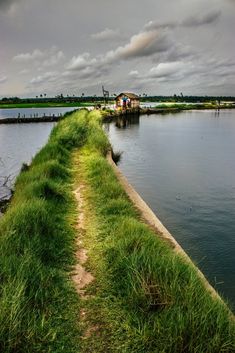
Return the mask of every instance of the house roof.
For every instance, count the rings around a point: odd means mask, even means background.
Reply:
[[[117,99],[123,95],[131,99],[140,99],[139,96],[133,93],[125,92],[121,93],[115,98]]]

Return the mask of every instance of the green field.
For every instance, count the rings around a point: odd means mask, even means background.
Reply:
[[[12,104],[14,103],[8,104],[0,103],[0,109],[4,109],[23,108],[41,108],[60,107],[83,107],[92,106],[95,104],[91,102],[81,103],[83,102],[65,103],[59,103],[49,102],[47,103],[24,103]]]

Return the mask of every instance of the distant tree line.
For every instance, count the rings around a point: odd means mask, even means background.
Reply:
[[[48,98],[46,94],[42,95],[41,93],[41,95],[34,97],[29,98],[9,97],[5,97],[0,100],[0,103],[5,104],[16,104],[23,103],[21,104],[34,103],[52,103],[50,102],[59,103],[65,103],[84,102],[89,102],[94,101],[103,100],[103,97],[91,96],[84,96],[86,95],[78,96],[74,96],[76,95],[70,96],[64,96],[63,94],[53,97],[49,97]]]
[[[154,101],[163,102],[181,102],[200,103],[207,102],[224,101],[228,102],[231,101],[235,102],[235,97],[233,96],[190,96],[176,95],[176,94],[172,96],[147,96],[141,97],[141,101],[149,101],[156,102]]]
[[[41,94],[33,98],[6,97],[5,97],[0,100],[0,104],[18,104],[23,103],[21,104],[34,103],[52,103],[50,102],[59,103],[64,103],[95,102],[99,102],[104,100],[104,96],[91,95],[85,96],[84,93],[80,96],[70,95],[65,96],[61,94],[54,97],[49,97],[45,94]],[[155,101],[160,102],[187,102],[198,103],[218,101],[231,101],[235,102],[235,96],[183,96],[183,94],[170,96],[158,96],[152,95],[150,96],[146,94],[140,94],[139,97],[142,102],[150,101],[155,102]],[[114,100],[117,94],[113,94],[105,100],[109,102]]]

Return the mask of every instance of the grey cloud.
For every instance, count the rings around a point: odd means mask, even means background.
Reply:
[[[123,46],[120,46],[113,50],[107,52],[103,55],[98,55],[95,57],[93,59],[89,53],[84,53],[72,58],[70,62],[66,66],[67,71],[79,71],[81,75],[84,75],[85,70],[89,72],[97,70],[100,71],[107,71],[110,66],[114,63],[119,61],[139,58],[163,52],[168,50],[170,45],[167,37],[165,33],[160,32],[156,31],[143,31],[138,34],[131,37],[129,43]]]
[[[43,74],[33,78],[30,80],[30,84],[35,85],[36,85],[46,82],[54,82],[58,77],[58,73],[56,72],[46,72]]]
[[[0,0],[0,14],[1,12],[9,14],[8,13],[12,12],[10,11],[16,12],[20,5],[21,6],[22,6],[23,0]]]
[[[148,31],[161,29],[164,28],[174,28],[180,26],[180,22],[175,21],[167,22],[151,21],[149,21],[144,27],[144,29]]]
[[[179,27],[198,27],[211,24],[218,20],[221,15],[221,11],[217,10],[213,10],[205,14],[191,16],[181,21],[171,21],[167,22],[151,21],[146,24],[144,28],[147,30],[151,30],[165,28],[173,29]]]
[[[186,19],[180,24],[183,26],[190,27],[194,27],[212,24],[213,23],[216,21],[217,21],[221,14],[221,11],[215,10],[213,11],[211,11],[211,12],[204,15],[204,14],[200,16],[193,16]]]
[[[121,34],[119,29],[112,29],[106,28],[106,29],[100,32],[92,34],[91,37],[93,39],[99,41],[103,41],[116,39],[121,37]]]
[[[99,78],[107,74],[108,72],[108,70],[104,67],[98,70],[97,69],[92,67],[89,67],[85,69],[79,74],[79,78],[82,79],[86,79],[84,80],[90,79],[94,79]]]
[[[188,60],[193,57],[195,58],[197,55],[195,52],[194,48],[192,48],[188,46],[183,45],[179,43],[174,43],[169,49],[166,53],[164,59],[167,61],[177,61],[182,60],[187,58]]]
[[[25,63],[36,60],[40,60],[44,55],[42,51],[38,49],[36,49],[31,53],[23,53],[17,54],[17,55],[13,57],[13,61],[21,63]]]
[[[19,74],[22,75],[28,74],[30,71],[29,69],[24,69],[20,71]]]
[[[101,62],[96,62],[96,63],[84,65],[83,64],[79,65],[79,70],[78,67],[71,69],[67,69],[63,74],[62,72],[62,76],[70,81],[81,79],[85,80],[89,79],[93,79],[103,76],[101,75],[106,75],[109,71],[109,66],[105,65]]]
[[[12,60],[15,62],[22,64],[25,64],[35,62],[33,63],[40,61],[41,65],[44,66],[52,66],[57,64],[62,60],[66,57],[65,56],[63,52],[55,47],[56,46],[52,46],[49,50],[42,51],[38,49],[33,50],[31,53],[21,53],[14,56]]]
[[[0,84],[2,84],[6,82],[7,80],[7,76],[0,76]]]
[[[198,1],[146,0],[137,4],[134,0],[114,2],[105,0],[95,1],[68,0],[65,7],[64,0],[0,0],[0,33],[2,46],[5,50],[0,57],[0,79],[6,74],[8,81],[0,86],[0,95],[12,94],[25,95],[26,89],[28,93],[43,89],[48,95],[50,91],[54,95],[62,89],[68,93],[76,87],[82,91],[85,87],[89,87],[97,92],[99,82],[107,81],[113,91],[142,87],[148,93],[168,93],[177,91],[177,86],[185,86],[191,92],[209,94],[213,90],[207,88],[207,82],[216,81],[219,93],[231,94],[231,82],[234,77],[235,68],[233,64],[234,53],[233,36],[235,23],[233,13],[234,0],[202,0]],[[58,45],[58,49],[51,50],[53,43]],[[183,62],[182,67],[177,69],[177,62]],[[153,16],[156,21],[148,22]],[[48,72],[58,74],[49,76]]]
[[[130,73],[130,74],[134,81],[142,82],[143,85],[150,85],[154,83],[163,83],[182,82],[191,79],[196,76],[197,77],[199,76],[202,68],[199,64],[199,68],[194,62],[188,61],[177,61],[175,62],[162,62],[155,66],[151,68],[147,71],[142,73]]]
[[[12,4],[16,2],[16,0],[0,0],[0,9],[6,9],[12,5]]]
[[[60,50],[53,53],[53,52],[48,54],[46,58],[43,62],[42,65],[45,66],[53,66],[57,64],[64,59],[65,59],[65,57],[64,53]]]
[[[222,85],[230,82],[234,82],[234,78],[235,74],[231,73],[231,64],[235,69],[235,63],[231,63],[230,60],[224,61],[219,62],[213,59],[201,59],[202,60],[187,61],[167,62],[163,62],[153,67],[147,71],[142,73],[135,71],[130,72],[129,74],[135,82],[140,82],[144,85],[150,85],[157,82],[160,83],[166,83],[179,82],[180,84],[190,82],[199,82],[205,87],[209,87],[209,83],[213,81],[218,87],[222,87]]]

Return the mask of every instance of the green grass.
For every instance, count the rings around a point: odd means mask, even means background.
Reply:
[[[47,103],[17,103],[19,104],[12,103],[10,104],[0,103],[0,109],[4,109],[23,108],[38,108],[63,107],[83,107],[92,106],[95,104],[91,102],[81,103],[83,102],[77,102],[69,103],[64,102],[60,103],[49,102]]]
[[[194,268],[187,264],[179,257],[139,219],[139,215],[118,183],[112,169],[108,164],[105,157],[110,145],[101,127],[102,118],[100,113],[83,111],[74,113],[60,122],[52,131],[48,144],[35,156],[30,167],[25,169],[17,179],[15,193],[7,212],[0,221],[0,352],[9,353],[70,353],[74,352],[167,353],[205,353],[234,352],[234,322],[227,307],[220,301],[212,299],[203,286]],[[96,279],[87,290],[91,295],[85,302],[80,300],[70,279],[70,271],[74,262],[76,206],[72,192],[75,180],[86,185],[87,236],[83,239],[89,252],[89,261],[87,265]],[[97,326],[97,332],[82,340],[81,335],[84,330]],[[82,306],[87,312],[85,320],[79,320],[79,311]]]
[[[87,133],[86,124],[87,111],[81,111],[78,119],[78,112],[61,122],[54,129],[48,143],[35,157],[29,169],[22,172],[17,179],[15,193],[9,209],[0,222],[0,351],[6,353],[33,352],[77,352],[79,347],[79,334],[77,322],[79,313],[79,300],[72,284],[68,279],[73,261],[75,232],[73,226],[76,217],[74,200],[72,195],[71,162],[71,150],[83,144]]]

